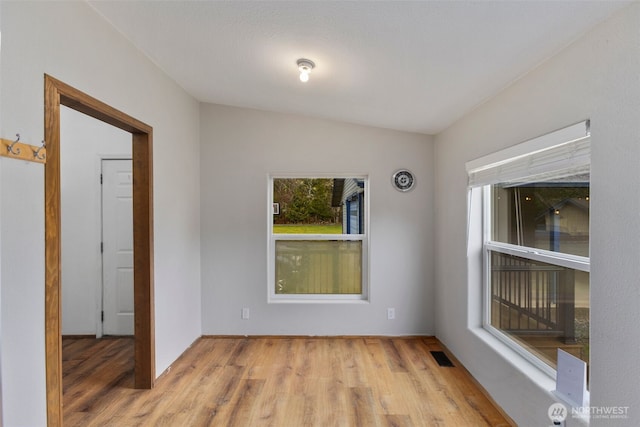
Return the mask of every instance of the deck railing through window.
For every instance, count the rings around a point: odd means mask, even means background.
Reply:
[[[574,271],[575,270],[491,251],[491,324],[498,329],[514,334],[525,335],[548,335],[561,337],[566,344],[575,343],[575,284]]]
[[[360,294],[362,290],[362,270],[361,266],[362,252],[362,242],[358,240],[277,240],[275,245],[276,261],[275,275],[276,294]]]

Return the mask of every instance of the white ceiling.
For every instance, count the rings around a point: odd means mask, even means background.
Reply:
[[[312,116],[386,128],[430,134],[438,133],[567,45],[629,2],[601,1],[238,1],[88,1],[91,5],[190,94],[200,101]],[[296,60],[302,56],[317,63],[307,84],[299,82]]]

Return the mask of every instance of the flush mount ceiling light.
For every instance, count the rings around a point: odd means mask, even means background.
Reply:
[[[309,79],[309,75],[311,71],[315,66],[314,62],[308,59],[307,59],[302,58],[297,60],[297,65],[300,72],[300,77],[299,77],[301,82],[307,82]]]

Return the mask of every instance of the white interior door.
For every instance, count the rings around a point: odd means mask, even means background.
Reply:
[[[103,288],[103,335],[134,335],[133,272],[133,244],[132,191],[133,177],[131,160],[102,160],[102,230]]]

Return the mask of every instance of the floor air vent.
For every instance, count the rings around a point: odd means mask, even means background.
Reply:
[[[431,353],[434,358],[440,367],[454,367],[453,363],[451,361],[443,351],[431,351]]]

